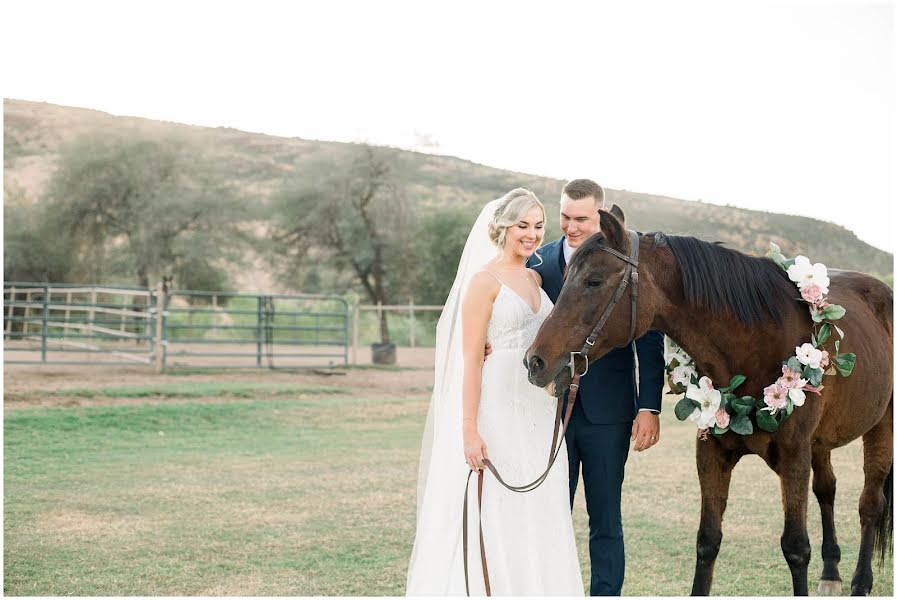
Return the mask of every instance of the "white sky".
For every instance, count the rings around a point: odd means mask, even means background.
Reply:
[[[895,146],[895,11],[893,2],[576,2],[187,2],[59,2],[7,0],[2,3],[3,96],[99,109],[113,113],[307,138],[378,143],[454,155],[493,166],[561,178],[592,177],[608,187],[816,217],[842,224],[878,247],[894,252]]]

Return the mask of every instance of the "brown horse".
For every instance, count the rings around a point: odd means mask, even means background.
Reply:
[[[893,402],[892,316],[893,290],[872,276],[855,272],[830,270],[830,302],[842,305],[848,313],[838,323],[845,333],[840,351],[856,353],[856,367],[849,377],[827,375],[821,395],[810,394],[773,435],[758,428],[753,414],[754,433],[744,436],[729,432],[697,442],[696,457],[702,500],[692,595],[709,595],[714,567],[722,539],[721,528],[732,470],[743,455],[758,454],[780,478],[785,521],[780,545],[792,575],[794,595],[808,594],[807,573],[811,550],[806,528],[808,491],[812,468],[812,488],[821,508],[823,534],[820,594],[840,594],[842,585],[838,567],[840,552],[835,533],[833,511],[836,482],[829,457],[832,450],[863,436],[865,483],[859,502],[861,537],[858,563],[852,582],[853,595],[869,594],[873,583],[872,556],[876,549],[882,561],[890,548],[893,530],[892,492]],[[737,393],[762,398],[762,389],[779,378],[783,361],[794,354],[795,347],[809,341],[812,323],[808,308],[782,268],[768,258],[758,258],[689,237],[652,233],[639,235],[638,300],[635,316],[627,297],[617,304],[587,356],[591,363],[630,338],[630,319],[634,319],[637,337],[654,328],[667,334],[692,356],[698,372],[725,386],[736,373],[748,377]],[[614,206],[611,213],[600,211],[601,231],[581,246],[569,265],[564,286],[552,313],[544,322],[525,359],[531,383],[543,387],[553,380],[557,389],[564,390],[570,381],[569,353],[580,349],[620,282],[626,262],[600,247],[604,246],[629,257],[632,243],[623,223],[623,213]]]

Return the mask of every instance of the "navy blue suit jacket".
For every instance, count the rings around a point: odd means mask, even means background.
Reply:
[[[640,408],[660,411],[664,379],[663,334],[652,329],[636,340],[639,370],[639,387],[636,391],[635,360],[630,347],[616,348],[590,366],[587,375],[581,379],[579,398],[587,419],[594,424],[612,424],[633,421]],[[542,265],[534,255],[527,262],[527,266],[538,272],[542,279],[542,287],[552,301],[556,302],[564,282],[565,264],[562,238],[543,247],[537,252],[542,258]]]

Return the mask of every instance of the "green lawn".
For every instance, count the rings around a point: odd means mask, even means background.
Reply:
[[[254,390],[265,399],[240,400],[245,384],[221,385],[211,392],[236,395],[225,403],[182,400],[177,403],[5,410],[4,528],[4,592],[13,595],[401,595],[414,532],[415,493],[418,446],[429,395],[405,397],[354,397],[314,392],[290,395],[278,388]],[[693,456],[693,428],[675,421],[669,409],[664,416],[663,442],[657,449],[630,457],[624,503],[627,552],[626,595],[684,595],[690,591],[699,500]],[[713,592],[717,595],[789,595],[791,581],[778,544],[782,519],[777,479],[756,459],[748,458],[736,469]],[[856,504],[861,483],[860,449],[856,444],[835,454],[835,470],[840,478],[836,514],[843,556],[842,575],[849,586],[859,540]],[[585,578],[588,582],[586,517],[581,495],[574,515]],[[820,572],[819,512],[814,500],[810,508],[813,580]],[[877,575],[874,593],[889,596],[893,591],[892,559]],[[115,392],[127,397],[141,395],[123,388]]]

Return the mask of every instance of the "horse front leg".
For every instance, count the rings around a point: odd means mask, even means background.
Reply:
[[[691,595],[709,595],[712,583],[715,561],[718,555],[722,539],[722,520],[726,507],[732,472],[741,455],[724,449],[715,437],[711,436],[706,440],[697,442],[696,460],[701,491],[701,516],[696,545],[696,565]]]
[[[794,596],[808,596],[808,567],[811,555],[811,548],[807,531],[807,510],[811,464],[811,453],[809,447],[793,449],[781,450],[780,456],[788,456],[775,469],[780,478],[784,511],[784,529],[781,538],[782,551],[791,572]]]
[[[814,448],[812,452],[812,469],[813,473],[812,488],[820,508],[823,535],[822,548],[823,567],[818,589],[818,595],[823,596],[842,595],[842,581],[838,567],[841,557],[841,552],[837,539],[834,520],[834,502],[836,490],[836,478],[831,463],[831,451]]]

